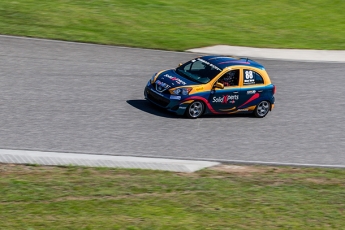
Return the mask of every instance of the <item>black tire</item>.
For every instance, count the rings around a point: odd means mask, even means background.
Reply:
[[[255,117],[260,118],[262,118],[266,116],[270,110],[271,106],[270,102],[266,101],[261,101],[256,107],[254,111],[254,113]]]
[[[186,113],[185,115],[189,118],[195,119],[201,117],[204,112],[205,106],[203,102],[199,101],[193,101],[187,108]]]

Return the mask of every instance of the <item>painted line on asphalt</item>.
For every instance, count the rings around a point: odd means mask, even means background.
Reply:
[[[319,167],[326,168],[345,168],[345,165],[338,165],[324,164],[300,163],[284,162],[264,161],[256,161],[236,160],[221,159],[205,158],[191,158],[177,157],[167,156],[163,157],[147,155],[141,155],[140,157],[144,157],[151,158],[149,157],[161,158],[165,159],[165,157],[170,159],[183,160],[193,160],[198,161],[215,162],[227,164],[231,164],[252,165],[257,165],[278,166],[282,166],[303,167],[314,167],[321,168]]]
[[[232,160],[226,160],[218,159],[218,162],[223,163],[241,164],[250,165],[258,165],[283,166],[302,167],[308,167],[327,168],[345,168],[345,165],[336,165],[318,164],[314,164],[296,163],[287,163],[263,161],[250,161]],[[208,161],[212,161],[212,159],[207,159]],[[201,160],[203,159],[199,159],[197,160]]]

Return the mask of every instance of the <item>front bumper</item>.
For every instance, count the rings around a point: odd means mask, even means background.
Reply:
[[[187,108],[190,102],[191,101],[185,101],[185,99],[189,96],[178,96],[165,93],[161,93],[154,89],[151,85],[147,85],[145,88],[144,93],[145,99],[158,106],[167,110],[175,113],[179,115],[184,115]]]

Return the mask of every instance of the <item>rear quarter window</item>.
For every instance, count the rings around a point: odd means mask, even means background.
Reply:
[[[243,85],[249,85],[260,84],[264,84],[264,82],[262,76],[258,73],[252,70],[244,69],[243,81]]]

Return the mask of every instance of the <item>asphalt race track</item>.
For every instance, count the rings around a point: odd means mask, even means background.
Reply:
[[[345,167],[345,103],[344,99],[345,87],[345,63],[323,63],[257,60],[264,64],[277,88],[275,109],[265,118],[259,119],[247,116],[210,116],[195,120],[185,119],[151,106],[144,100],[143,90],[149,78],[158,70],[171,68],[196,56],[192,53],[172,52],[106,46],[20,38],[0,37],[0,149],[12,149],[136,156],[147,156],[192,159],[202,159],[235,162],[298,164]]]

